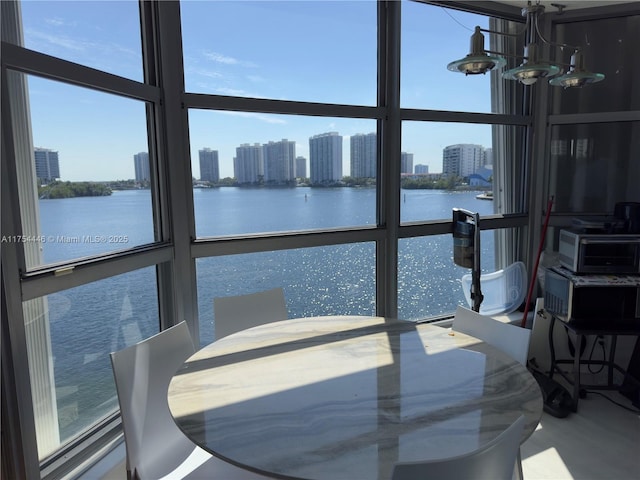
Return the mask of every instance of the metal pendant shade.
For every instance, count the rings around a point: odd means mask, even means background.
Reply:
[[[523,84],[528,85],[534,84],[540,79],[550,79],[549,83],[554,86],[560,86],[565,88],[580,87],[603,80],[605,76],[600,73],[592,73],[584,67],[584,56],[581,47],[573,47],[566,44],[549,42],[542,34],[539,27],[539,18],[544,11],[544,7],[538,3],[534,5],[529,2],[522,10],[522,14],[526,19],[525,27],[522,32],[515,34],[484,29],[476,25],[470,41],[470,52],[466,57],[449,63],[447,67],[451,71],[463,73],[467,75],[483,74],[490,70],[504,66],[507,61],[502,57],[507,56],[521,58],[522,62],[519,66],[503,72],[502,77],[506,79],[518,81]],[[524,34],[525,48],[522,56],[486,50],[484,46],[484,37],[483,32],[504,36],[517,37]],[[542,59],[538,50],[541,43],[546,44],[553,48],[565,49],[570,47],[574,51],[569,64],[565,64]],[[564,67],[568,67],[568,71],[564,73]]]
[[[449,63],[447,68],[452,71],[465,73],[466,75],[473,74],[484,74],[488,71],[494,68],[503,66],[507,63],[504,58],[498,56],[490,55],[484,50],[484,36],[479,26],[476,26],[474,32],[471,37],[470,44],[470,53],[465,57],[459,60]]]
[[[525,59],[521,65],[515,68],[503,72],[503,78],[513,80],[517,80],[526,85],[534,84],[539,78],[550,77],[558,74],[561,71],[559,67],[548,62],[539,60],[537,53],[537,45],[533,44],[529,44],[525,49]]]
[[[585,69],[583,56],[582,52],[578,51],[571,56],[571,67],[569,72],[551,79],[549,83],[554,86],[561,86],[565,88],[580,87],[591,83],[595,83],[601,81],[605,78],[604,74],[598,73],[593,73]]]

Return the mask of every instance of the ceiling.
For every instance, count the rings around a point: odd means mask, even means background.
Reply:
[[[608,6],[626,3],[634,3],[634,0],[542,0],[538,1],[532,0],[532,4],[538,3],[544,6],[546,12],[558,11],[554,4],[559,4],[565,6],[564,10],[574,10],[586,8]],[[506,4],[518,7],[524,7],[528,4],[526,0],[496,0],[500,3]]]

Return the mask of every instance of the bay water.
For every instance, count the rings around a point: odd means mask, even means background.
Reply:
[[[46,301],[50,330],[61,439],[69,439],[117,406],[108,353],[158,332],[158,303],[155,268],[149,267],[47,296]],[[373,242],[196,259],[200,338],[194,343],[203,345],[215,340],[212,298],[283,286],[290,318],[334,314],[375,315],[375,246]],[[336,188],[318,189],[306,187],[275,189],[226,187],[193,190],[197,237],[210,237],[282,231],[375,226],[376,192],[374,188]],[[154,237],[150,192],[146,190],[115,191],[112,196],[40,200],[41,235],[48,240],[42,244],[44,264],[99,254],[152,242]],[[457,304],[465,303],[459,279],[471,271],[454,265],[451,234],[399,240],[398,317],[411,320],[452,312]],[[452,218],[452,208],[463,208],[485,215],[493,213],[493,202],[476,199],[477,191],[454,192],[437,190],[402,190],[401,217],[403,222]],[[493,234],[484,231],[482,239],[483,271],[494,270]]]

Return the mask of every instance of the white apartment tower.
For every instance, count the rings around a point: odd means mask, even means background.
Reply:
[[[200,181],[203,181],[215,183],[219,182],[219,160],[218,151],[208,148],[204,148],[199,151]]]
[[[295,160],[295,176],[298,178],[303,178],[307,177],[306,158],[302,156],[298,156]]]
[[[36,177],[43,183],[47,183],[60,178],[59,162],[58,151],[36,147],[34,150]]]
[[[401,173],[412,174],[413,172],[413,158],[414,154],[413,153],[401,152]]]
[[[150,174],[149,157],[148,152],[141,152],[134,155],[135,181],[140,183],[141,182],[146,182],[150,181]]]
[[[278,142],[271,142],[263,145],[264,177],[264,183],[275,185],[288,183],[295,180],[295,142],[284,139]]]
[[[443,151],[443,174],[448,175],[452,175],[462,177],[466,177],[474,173],[484,165],[484,147],[480,145],[470,144],[457,144],[445,147]]]
[[[355,134],[350,137],[350,176],[356,178],[376,178],[377,150],[377,133],[370,133],[368,134]]]
[[[253,145],[243,144],[236,148],[236,156],[234,159],[234,175],[238,184],[255,184],[262,180],[264,175],[263,164],[263,149],[261,144],[257,143]]]
[[[310,179],[312,184],[318,185],[335,183],[342,178],[342,136],[335,132],[330,132],[311,136],[309,140],[310,162]]]
[[[484,161],[483,163],[485,167],[494,165],[493,164],[493,148],[489,147],[484,149]]]

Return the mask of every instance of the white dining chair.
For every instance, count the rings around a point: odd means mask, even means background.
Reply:
[[[186,322],[181,323],[136,344],[111,354],[111,360],[121,414],[125,443],[127,478],[132,479],[148,480],[209,479],[213,480],[256,479],[267,478],[234,466],[215,457],[191,442],[176,426],[169,410],[167,398],[168,388],[171,378],[187,358],[195,351]]]
[[[525,422],[524,416],[521,415],[515,422],[493,440],[484,445],[477,450],[465,454],[444,459],[421,462],[405,462],[396,464],[393,471],[392,480],[417,480],[424,479],[447,480],[511,480],[519,449],[519,445]]]
[[[529,329],[505,323],[462,306],[458,306],[454,317],[452,329],[479,339],[503,352],[523,365],[527,365],[531,333]],[[523,474],[520,451],[518,449],[515,478],[521,479]]]
[[[276,321],[286,320],[288,316],[283,288],[279,287],[272,289],[253,293],[234,296],[218,297],[213,299],[214,312],[215,334],[217,340],[233,333],[259,325]]]
[[[526,366],[529,348],[531,334],[531,330],[500,321],[493,318],[476,312],[462,306],[458,306],[454,317],[452,329],[469,335],[479,339],[492,346],[502,351],[520,363]]]

